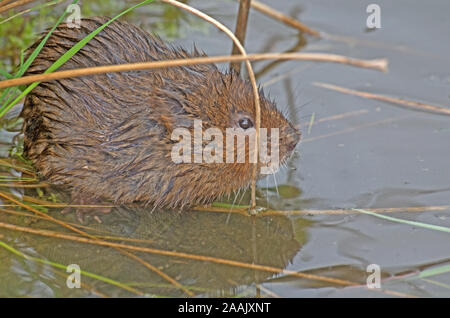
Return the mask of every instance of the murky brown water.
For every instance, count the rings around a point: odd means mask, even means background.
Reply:
[[[417,0],[375,1],[381,8],[382,29],[366,32],[366,6],[374,1],[347,0],[343,1],[323,0],[283,1],[270,2],[279,11],[298,17],[309,26],[336,36],[346,36],[346,40],[318,39],[301,37],[293,30],[256,12],[251,13],[246,45],[249,52],[272,52],[291,51],[335,53],[365,59],[387,57],[390,63],[389,72],[383,73],[341,65],[292,61],[279,63],[267,62],[253,63],[258,80],[294,122],[303,124],[303,140],[287,167],[277,174],[260,182],[261,193],[272,207],[281,210],[357,208],[400,208],[422,206],[444,206],[450,204],[450,117],[411,110],[386,103],[343,94],[315,86],[313,82],[324,82],[349,88],[450,107],[450,52],[448,12],[450,5],[446,0],[425,2]],[[89,232],[98,235],[122,237],[117,242],[156,249],[151,252],[134,252],[142,259],[174,279],[196,295],[308,297],[312,296],[389,297],[395,292],[418,296],[450,296],[450,275],[448,271],[422,280],[388,279],[406,273],[446,266],[450,263],[449,233],[389,221],[362,214],[328,214],[300,216],[268,215],[253,218],[235,213],[136,211],[119,207],[103,219],[103,225],[89,224]],[[65,265],[78,263],[82,270],[112,279],[144,293],[156,296],[184,296],[188,294],[138,262],[111,248],[0,228],[0,240],[27,255]],[[81,289],[66,288],[66,272],[53,266],[25,259],[0,246],[0,296],[131,296],[134,292],[100,280],[83,276]],[[189,47],[194,43],[210,55],[228,54],[231,49],[230,41],[218,31],[199,22],[193,26],[181,20],[182,34],[174,43]],[[253,268],[244,264],[255,264],[363,284],[367,277],[366,266],[377,263],[381,268],[383,280],[381,292],[359,287],[346,287],[339,283],[316,277],[312,279]],[[233,28],[237,4],[230,1],[198,1],[188,2]],[[449,208],[438,211],[424,209],[420,212],[390,213],[395,217],[450,228]],[[61,232],[71,235],[75,234],[49,222],[0,212],[0,222]],[[10,127],[0,132],[0,155],[7,156],[16,132]],[[150,5],[127,18],[138,24],[151,9]],[[3,188],[17,195],[36,195],[35,189]],[[61,216],[56,209],[48,209],[51,216],[76,223],[73,215]],[[184,257],[157,254],[155,250],[187,253]],[[195,256],[206,256],[215,258],[204,261]],[[273,190],[276,185],[282,186],[279,194]],[[307,127],[312,115],[315,125]],[[4,168],[4,172],[10,174],[12,169]],[[346,114],[337,119],[331,116]]]

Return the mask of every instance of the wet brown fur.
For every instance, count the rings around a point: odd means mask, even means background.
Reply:
[[[225,132],[225,128],[234,127],[234,115],[244,113],[254,119],[254,103],[250,84],[232,73],[223,74],[213,65],[195,65],[189,66],[96,75],[41,83],[27,96],[22,114],[24,118],[24,152],[32,161],[42,177],[51,183],[68,185],[78,196],[113,201],[120,204],[140,202],[158,207],[181,207],[210,202],[223,194],[228,194],[249,184],[251,180],[251,165],[247,163],[235,164],[174,164],[170,155],[174,143],[170,137],[173,129],[179,127],[193,128],[193,119],[203,120],[203,129],[216,126]],[[63,70],[102,65],[205,56],[194,49],[192,53],[165,45],[159,38],[125,22],[114,22],[102,31],[59,69]],[[64,23],[56,29],[29,69],[27,75],[41,73],[77,42],[105,22],[108,18],[90,18],[82,20],[81,28],[69,28]],[[285,148],[289,138],[294,138],[296,143],[298,138],[291,125],[276,108],[261,92],[262,119],[261,127],[279,127],[282,139],[279,149],[284,159],[290,151]]]

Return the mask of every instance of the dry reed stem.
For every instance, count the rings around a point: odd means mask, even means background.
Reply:
[[[95,236],[98,238],[108,240],[115,240],[146,244],[151,244],[156,243],[152,240],[137,239],[128,237],[122,237],[107,235],[102,235],[100,234]],[[6,209],[0,208],[0,212],[8,214],[27,217],[39,220],[48,220],[48,219],[31,213],[21,212],[16,210]],[[87,226],[76,223],[67,222],[67,223],[76,227],[85,229],[86,230],[95,231],[99,233],[105,233],[110,234],[110,231],[100,230],[100,229]]]
[[[267,210],[257,214],[256,217],[263,217],[267,215],[336,215],[359,214],[352,209],[305,209],[303,210]],[[366,210],[381,214],[386,213],[413,212],[438,211],[443,211],[450,210],[450,205],[444,205],[442,206],[431,206],[409,207],[387,208],[363,208]],[[195,212],[227,213],[234,213],[249,216],[247,208],[230,208],[207,206],[198,206],[191,209],[190,211]],[[74,207],[117,207],[114,205],[75,205],[54,203],[37,199],[31,198],[33,197],[23,196],[29,198],[27,201],[38,204],[43,207],[53,208]],[[14,207],[18,205],[0,205],[0,207]],[[78,226],[78,223],[73,225]]]
[[[320,37],[321,36],[320,32],[310,28],[304,24],[295,19],[284,14],[256,0],[251,0],[251,7],[256,10],[268,16],[285,24],[289,26],[297,29],[300,31],[316,37]]]
[[[366,109],[363,109],[359,110],[347,112],[346,112],[330,116],[324,117],[314,120],[312,126],[325,122],[330,121],[338,120],[356,116],[358,116],[369,113],[370,112]],[[304,122],[300,123],[299,127],[302,127],[310,125],[310,121],[306,122]]]
[[[342,113],[326,117],[325,117],[315,120],[315,124],[321,123],[324,122],[338,120],[350,117],[357,116],[364,114],[367,114],[369,111],[366,109],[362,109],[360,110],[359,110],[347,112]]]
[[[139,257],[121,248],[117,249],[122,253],[131,258],[135,260],[154,272],[156,273],[169,282],[178,288],[191,297],[195,297],[195,294],[186,288],[184,286],[174,279],[160,270],[156,267],[147,262],[146,262]]]
[[[241,214],[245,216],[250,216],[250,215],[247,208],[232,208],[228,207],[226,208],[222,207],[204,206],[196,206],[191,209],[191,211],[198,212],[202,212],[223,213],[232,213]],[[256,214],[256,216],[260,215],[261,214]]]
[[[355,95],[360,97],[372,99],[392,103],[409,108],[422,111],[445,115],[450,115],[450,108],[439,106],[413,101],[392,97],[361,91],[350,89],[335,85],[321,82],[314,82],[312,85],[325,88],[347,94]]]
[[[269,215],[278,215],[282,216],[297,215],[337,215],[356,214],[360,214],[352,209],[305,209],[303,210],[267,210],[256,214],[256,217],[263,217]],[[443,211],[450,210],[450,205],[446,205],[442,206],[432,206],[410,207],[388,208],[365,208],[363,209],[377,213],[379,213],[417,212],[434,211]],[[191,211],[205,212],[228,213],[233,213],[245,215],[250,216],[246,211],[246,209],[231,208],[213,207],[208,207],[200,206],[195,208]]]
[[[310,142],[318,140],[335,136],[346,133],[353,132],[359,129],[364,128],[370,127],[382,124],[390,123],[404,119],[410,117],[410,115],[405,115],[407,116],[400,116],[392,118],[389,118],[377,121],[359,125],[357,126],[351,127],[330,133],[317,136],[313,137],[305,138],[302,141],[302,143]]]
[[[298,30],[313,36],[320,37],[324,39],[344,43],[348,45],[354,46],[355,44],[382,49],[387,49],[396,51],[407,54],[411,54],[431,58],[441,58],[443,57],[432,55],[427,52],[422,52],[403,45],[395,45],[370,41],[363,40],[348,36],[336,35],[312,29],[299,21],[280,12],[258,1],[254,0],[252,2],[252,8],[270,17]]]
[[[43,207],[54,208],[63,208],[67,207],[76,208],[100,208],[109,207],[113,208],[118,206],[112,205],[88,205],[90,204],[83,205],[59,203],[53,203],[49,202],[46,204],[37,204]],[[16,207],[19,205],[15,204],[0,204],[0,207]]]
[[[184,66],[196,64],[207,64],[223,62],[251,60],[254,61],[274,59],[283,60],[303,60],[319,62],[328,62],[344,64],[358,67],[372,69],[385,72],[387,69],[387,59],[362,60],[334,54],[316,53],[265,53],[263,54],[250,54],[246,56],[226,56],[206,57],[147,62],[111,65],[74,69],[45,74],[41,74],[26,76],[14,79],[0,81],[0,89],[15,86],[29,84],[35,82],[45,82],[67,78],[115,72],[122,72],[169,67]]]
[[[259,288],[262,291],[268,295],[273,298],[281,298],[281,296],[280,296],[274,292],[264,287],[263,285],[259,284],[255,284],[255,287]]]
[[[434,58],[437,57],[425,52],[419,52],[403,45],[393,45],[363,40],[348,36],[335,35],[310,28],[301,22],[278,11],[258,1],[254,0],[252,2],[252,8],[270,17],[298,30],[313,36],[333,41],[345,43],[345,44],[354,46],[356,44],[383,49],[388,49],[410,54],[413,53],[416,55]]]
[[[74,204],[58,203],[54,203],[42,204],[36,203],[39,205],[44,207],[57,208],[63,208],[67,207],[74,208],[105,208],[112,207],[110,208],[118,207],[115,205],[97,205],[91,204],[93,205],[87,204]]]
[[[113,204],[101,205],[74,205],[63,203],[57,203],[39,199],[32,196],[24,195],[22,195],[21,198],[24,202],[25,201],[37,204],[42,206],[58,208],[69,207],[87,207],[91,208],[102,207],[109,207],[113,208],[118,206]]]
[[[0,187],[5,187],[24,188],[38,188],[46,187],[50,186],[46,183],[28,184],[13,182],[9,183],[0,183]]]
[[[36,209],[25,204],[14,198],[9,196],[2,192],[0,192],[0,197],[2,197],[7,200],[12,202],[28,210],[33,212],[38,215],[44,218],[60,225],[77,233],[82,235],[87,236],[92,239],[96,239],[96,237],[80,230],[64,222],[50,216]]]
[[[85,283],[83,279],[81,282],[80,280],[80,287],[86,290],[103,298],[111,298],[95,289],[90,285]],[[61,272],[56,270],[52,272],[54,273],[54,274],[62,279],[63,279],[64,282],[67,281],[67,273],[65,272]],[[136,293],[136,290],[133,288],[131,288],[130,292]],[[130,288],[128,285],[127,288]]]
[[[251,0],[240,0],[239,5],[238,16],[236,20],[235,35],[240,42],[244,44],[246,33],[248,22],[248,18]],[[230,70],[236,71],[239,75],[241,68],[241,62],[230,63]],[[233,42],[232,53],[230,54],[235,55],[239,54],[239,50]]]
[[[10,160],[0,159],[0,166],[4,166],[15,169],[16,170],[25,173],[29,175],[35,176],[35,174],[33,171],[23,167],[19,166],[16,165],[10,162],[8,162],[12,160]]]
[[[31,211],[40,216],[46,219],[62,226],[90,239],[96,241],[100,242],[104,242],[95,236],[74,227],[64,222],[52,217],[17,200],[1,192],[0,191],[0,196],[26,209]],[[188,290],[182,285],[175,280],[158,269],[152,265],[144,261],[135,255],[125,250],[119,249],[121,248],[116,248],[116,250],[129,257],[134,259],[146,267],[160,275],[162,277],[170,282],[190,296],[195,296],[192,292]]]
[[[415,48],[410,47],[400,44],[396,44],[380,42],[365,40],[358,38],[349,36],[345,36],[335,35],[323,32],[321,32],[321,35],[324,40],[329,40],[344,43],[351,47],[360,46],[364,46],[378,49],[383,50],[389,50],[399,52],[406,55],[412,55],[421,57],[425,57],[427,59],[437,59],[447,61],[449,61],[448,55],[441,55],[441,56],[433,54],[427,51],[422,51]]]
[[[47,230],[42,230],[29,228],[6,223],[0,222],[0,227],[6,229],[18,231],[44,236],[91,244],[129,250],[139,252],[175,257],[199,261],[203,261],[226,265],[264,271],[279,274],[283,274],[296,277],[322,281],[338,285],[349,286],[359,286],[356,283],[345,280],[338,279],[287,270],[270,266],[246,263],[238,261],[224,259],[208,256],[171,251],[161,250],[153,248],[130,245],[119,243],[109,242],[66,234],[56,232]]]
[[[338,215],[347,214],[358,214],[352,209],[305,209],[303,210],[266,210],[256,215],[256,216],[275,215],[319,215],[334,214]],[[444,205],[440,206],[431,206],[409,207],[387,208],[363,208],[367,210],[378,213],[418,212],[433,211],[441,211],[450,210],[450,205]],[[74,207],[118,207],[115,205],[75,205],[60,203],[55,203],[35,198],[30,196],[24,195],[23,200],[33,203],[38,204],[43,207],[55,208]],[[247,208],[214,207],[212,206],[199,206],[191,208],[191,211],[203,212],[232,213],[243,214],[241,215],[249,216]],[[0,205],[1,206],[18,206],[16,205]],[[45,218],[48,219],[47,214]]]
[[[19,6],[35,1],[36,0],[20,0],[12,3],[1,6],[2,3],[0,3],[0,13],[4,12],[8,10],[16,7]]]
[[[82,229],[93,231],[100,233],[104,233],[103,235],[101,234],[96,235],[97,238],[109,240],[117,240],[138,243],[150,244],[155,243],[153,240],[148,240],[138,239],[126,237],[122,237],[107,235],[112,233],[110,231],[102,230],[98,228],[94,228],[76,223],[66,222],[66,223]],[[0,208],[0,212],[13,215],[22,216],[40,220],[48,221],[48,219],[31,213],[21,212],[16,210]]]
[[[303,210],[283,210],[285,211],[277,210],[272,210],[261,213],[262,216],[267,215],[334,215],[357,214],[361,214],[358,212],[353,210],[347,209],[332,209],[324,210],[308,209]],[[450,210],[450,205],[444,205],[442,206],[432,206],[410,207],[388,208],[364,208],[365,210],[381,214],[384,213],[415,212],[436,211],[443,211]]]
[[[5,19],[1,21],[0,20],[0,25],[5,23],[17,17],[29,12],[33,11],[33,8],[29,8],[29,9],[24,10]],[[59,0],[59,1],[54,3],[45,5],[45,7],[53,6],[65,1],[66,0]]]
[[[18,226],[11,224],[0,222],[0,228],[5,228],[11,230],[19,231],[38,235],[75,241],[83,243],[106,246],[115,248],[132,250],[147,253],[181,258],[214,263],[269,272],[276,274],[282,274],[295,277],[313,280],[316,280],[343,286],[360,288],[365,286],[357,283],[345,280],[294,271],[263,265],[253,264],[207,256],[172,251],[168,251],[145,247],[95,240],[83,237],[79,237],[47,230],[40,230]],[[414,297],[413,295],[387,290],[372,290],[401,297]]]
[[[0,7],[2,7],[7,4],[13,1],[16,1],[14,0],[1,0],[0,5]]]
[[[0,208],[0,212],[13,215],[20,216],[24,216],[28,218],[31,218],[39,220],[47,220],[48,222],[48,219],[38,215],[36,215],[32,213],[21,212],[16,210]],[[109,234],[111,232],[103,231],[99,230],[98,228],[94,228],[87,226],[82,225],[78,223],[65,222],[68,224],[72,225],[76,227],[85,229],[86,230],[96,231],[102,233],[107,233]],[[105,238],[108,239],[112,236],[102,235],[97,235],[97,237],[105,239]],[[131,240],[128,238],[123,238],[123,240]],[[135,242],[139,242],[141,241],[137,241]],[[17,205],[14,206],[17,207]]]

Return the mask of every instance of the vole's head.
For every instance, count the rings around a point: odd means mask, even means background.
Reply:
[[[211,80],[208,84],[211,88],[208,93],[208,97],[204,99],[201,117],[205,123],[204,128],[217,127],[226,134],[227,129],[232,128],[249,135],[256,128],[256,115],[253,92],[251,84],[247,81],[242,80],[239,76],[232,72],[224,74],[217,72],[212,76]],[[261,88],[259,92],[261,115],[260,128],[260,139],[261,147],[267,148],[269,157],[276,144],[273,143],[278,141],[278,157],[280,164],[288,159],[300,139],[301,134],[285,117],[277,108],[274,102],[266,98]],[[248,142],[246,142],[246,151],[248,154]],[[265,165],[261,161],[260,164]]]
[[[172,124],[168,126],[170,132],[175,127],[185,129],[171,134],[176,143],[170,143],[172,155],[175,153],[176,159],[172,156],[172,160],[177,164],[174,171],[179,175],[191,174],[190,181],[198,180],[197,190],[201,193],[211,193],[211,197],[229,193],[249,185],[253,177],[254,162],[258,164],[258,176],[274,173],[290,156],[300,139],[300,133],[283,115],[270,100],[266,98],[261,89],[259,92],[261,115],[260,143],[258,160],[256,162],[255,150],[256,114],[252,85],[234,73],[220,73],[216,67],[202,70],[204,74],[190,73],[183,81],[171,82],[173,86],[170,97],[164,90],[164,100],[170,98]],[[178,155],[182,153],[184,158]]]

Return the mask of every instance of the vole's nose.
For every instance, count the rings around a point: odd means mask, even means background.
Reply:
[[[299,130],[293,127],[288,127],[286,131],[286,145],[289,152],[290,152],[295,148],[301,137],[301,134]]]

